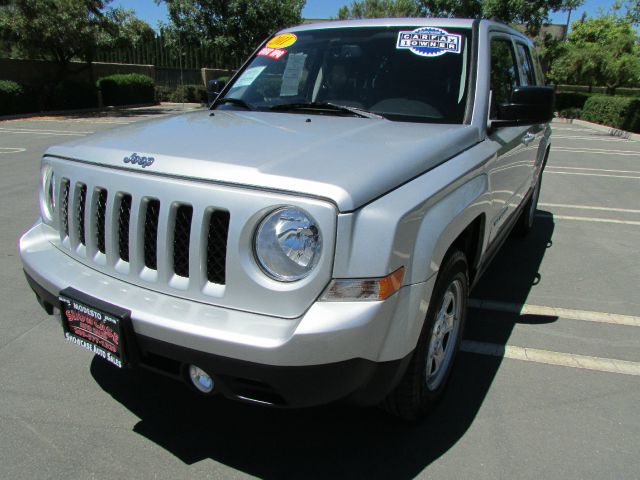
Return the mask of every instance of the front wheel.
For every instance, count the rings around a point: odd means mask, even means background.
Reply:
[[[415,351],[406,372],[399,384],[384,401],[383,406],[390,413],[409,420],[416,419],[426,413],[432,405],[436,403],[442,395],[451,372],[464,330],[468,292],[468,268],[465,255],[459,251],[455,251],[446,258],[438,275],[423,328]]]
[[[541,187],[542,178],[540,177],[537,181],[532,193],[514,227],[513,232],[518,237],[524,237],[532,230],[538,203]]]

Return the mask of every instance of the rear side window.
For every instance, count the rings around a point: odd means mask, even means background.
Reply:
[[[518,43],[516,47],[517,51],[519,64],[523,75],[522,82],[521,80],[522,85],[536,85],[536,81],[535,77],[533,61],[532,60],[528,49],[525,45]]]
[[[492,97],[490,115],[491,119],[496,117],[496,105],[509,102],[513,89],[518,85],[518,71],[514,53],[512,43],[509,39],[499,37],[492,39],[491,45],[491,91]]]

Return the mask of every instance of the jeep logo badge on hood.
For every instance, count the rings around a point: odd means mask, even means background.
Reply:
[[[140,156],[136,153],[132,153],[130,156],[122,158],[124,163],[130,163],[133,165],[137,164],[144,168],[153,164],[155,160],[154,157],[150,157]]]

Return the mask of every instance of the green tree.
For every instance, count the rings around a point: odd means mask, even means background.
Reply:
[[[419,16],[421,13],[420,5],[414,0],[365,0],[361,1],[353,1],[350,7],[346,6],[341,7],[338,12],[338,19],[344,19],[378,18],[411,17]]]
[[[551,70],[550,77],[555,83],[566,83],[588,85],[607,85],[609,94],[614,94],[616,88],[623,86],[634,86],[640,84],[640,48],[637,35],[629,18],[617,14],[615,10],[607,15],[574,23],[570,34]]]
[[[548,14],[561,8],[563,0],[419,0],[424,15],[442,17],[462,17],[473,18],[477,17],[488,18],[498,18],[505,22],[526,25],[526,32],[531,35],[535,35],[539,32],[542,25],[548,21]]]
[[[301,13],[306,0],[156,0],[166,2],[172,24],[163,26],[163,33],[169,39],[169,43],[180,48],[186,44],[197,45],[204,44],[220,50],[226,67],[235,68],[267,37],[279,29],[302,23]]]
[[[571,15],[572,11],[578,8],[584,4],[584,0],[563,0],[562,5],[560,9],[562,11],[567,11],[567,18],[565,34],[565,40],[569,31]]]
[[[58,63],[61,77],[65,73],[71,60],[77,59],[89,62],[93,59],[97,48],[129,45],[138,38],[149,34],[152,30],[146,23],[134,18],[131,11],[106,7],[111,0],[11,0],[4,3],[0,9],[0,39],[12,43],[20,55],[32,59],[48,59]]]
[[[627,15],[632,23],[636,24],[640,24],[640,0],[635,0],[626,2],[627,10]]]

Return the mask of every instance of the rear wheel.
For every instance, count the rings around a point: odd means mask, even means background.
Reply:
[[[442,395],[451,372],[460,343],[465,322],[468,291],[468,268],[465,256],[461,251],[454,251],[445,260],[438,276],[423,329],[408,368],[399,384],[384,401],[383,406],[390,413],[406,419],[413,420],[425,414],[429,409]]]

